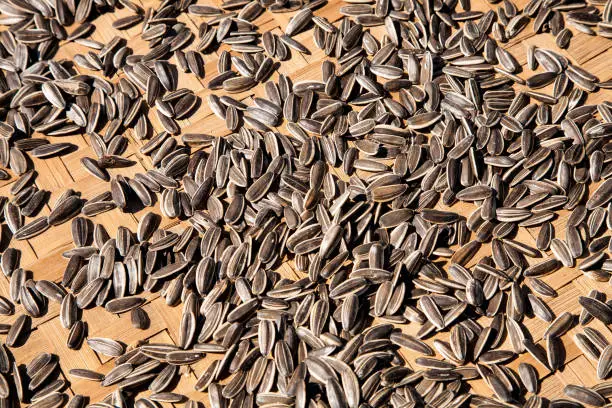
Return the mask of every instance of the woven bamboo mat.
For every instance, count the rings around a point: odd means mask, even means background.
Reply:
[[[103,388],[96,383],[70,378],[68,371],[75,368],[86,368],[106,373],[114,366],[108,358],[96,353],[86,346],[77,351],[66,348],[67,332],[58,321],[59,305],[50,302],[48,314],[33,321],[33,329],[25,345],[11,350],[16,360],[24,364],[42,351],[55,353],[59,358],[61,372],[69,384],[67,393],[88,395],[94,403],[113,391],[114,387]],[[129,314],[113,315],[100,308],[84,310],[83,319],[89,324],[89,337],[109,337],[123,342],[129,346],[145,340],[152,342],[177,342],[181,307],[169,307],[159,293],[145,294],[148,300],[144,307],[152,323],[145,331],[131,327]],[[37,187],[51,192],[51,203],[68,188],[81,192],[83,198],[90,198],[109,189],[109,185],[93,177],[83,169],[79,161],[84,156],[94,157],[88,138],[80,136],[67,136],[62,139],[80,147],[70,154],[43,160],[33,159],[38,174],[36,181]],[[604,81],[612,79],[612,42],[601,37],[593,37],[575,31],[568,49],[559,51],[551,34],[534,34],[531,23],[521,34],[505,45],[524,67],[527,47],[531,45],[556,50]],[[60,254],[72,246],[69,221],[31,240],[10,243],[22,252],[21,264],[37,280],[45,279],[60,282],[67,262]],[[588,358],[573,344],[572,337],[579,327],[562,336],[566,354],[564,368],[554,373],[548,372],[527,353],[522,354],[508,366],[516,370],[520,362],[533,363],[542,378],[540,395],[549,398],[562,398],[564,385],[571,383],[592,386],[596,384],[596,363]],[[202,81],[191,74],[179,73],[179,87],[191,88],[204,102],[196,114],[181,123],[183,132],[206,133],[221,137],[228,133],[223,122],[211,112],[205,101],[209,93],[206,84],[217,72],[216,61],[219,53],[229,47],[223,46],[216,53],[204,55],[206,76]],[[612,285],[591,280],[574,268],[564,268],[542,279],[557,290],[560,295],[547,303],[556,315],[565,311],[579,313],[578,297],[595,288],[612,298]],[[281,72],[295,80],[320,78],[321,64],[325,57],[312,41],[312,30],[295,36],[312,52],[308,56],[294,52],[291,59],[282,63],[271,79],[275,81]],[[148,52],[147,43],[140,38],[140,25],[124,31],[113,30],[111,22],[130,13],[126,9],[98,17],[92,39],[106,43],[116,36],[125,37],[136,54]],[[148,211],[160,212],[158,206],[132,214],[124,213],[118,209],[95,216],[92,220],[105,226],[112,235],[121,224],[135,231],[140,218]],[[198,376],[214,357],[207,358],[190,367],[183,367],[181,379],[175,391],[209,405],[207,395],[194,391],[193,386]],[[126,135],[130,142],[127,153],[123,155],[137,162],[130,168],[110,170],[112,175],[119,173],[129,176],[153,167],[149,158],[139,153],[142,142],[133,138],[129,131]],[[266,30],[281,34],[292,14],[274,14],[265,11],[255,22],[262,32]],[[333,22],[341,18],[339,11],[342,1],[332,0],[315,13]],[[546,325],[538,319],[526,317],[524,324],[536,342],[543,343],[542,338]],[[72,43],[61,47],[56,59],[72,59],[75,54],[88,52],[85,47]],[[522,230],[516,239],[534,247],[537,231]],[[612,92],[602,90],[589,96],[588,104],[612,99]],[[471,0],[473,10],[487,11],[499,7],[484,0]],[[195,32],[203,19],[183,15],[178,18]],[[302,275],[294,270],[292,262],[288,261],[278,269],[283,276],[294,277]],[[263,95],[263,86],[258,87],[233,97],[243,100]],[[480,381],[472,381],[473,392],[491,396],[489,388]],[[562,237],[568,213],[563,213],[555,222],[556,231]],[[0,280],[0,295],[9,297],[9,280],[3,276]],[[475,209],[471,204],[453,206],[457,212],[467,216]],[[182,229],[177,220],[164,219],[161,227]],[[157,6],[158,0],[136,0],[144,9]],[[591,325],[612,338],[609,328],[595,320]],[[420,327],[414,323],[401,326],[406,333],[415,334]],[[413,367],[417,355],[403,351],[408,365]],[[7,195],[14,178],[0,187],[0,194]],[[3,318],[3,323],[11,323],[23,310],[17,305],[15,316]],[[488,254],[489,246],[485,244],[472,263]],[[448,333],[442,332],[425,341],[431,345],[435,338],[446,340]],[[376,37],[382,38],[383,27],[371,30]],[[155,117],[150,120],[157,132],[162,131]],[[8,238],[3,233],[2,250],[9,245]],[[517,0],[519,11],[527,4],[527,0]],[[207,4],[220,5],[219,0],[207,0]],[[490,322],[483,317],[479,322],[486,327]],[[532,73],[527,68],[520,76],[526,77]]]

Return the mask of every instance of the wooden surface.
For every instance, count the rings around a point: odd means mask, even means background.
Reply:
[[[65,345],[67,333],[57,320],[59,305],[50,302],[48,314],[33,321],[34,329],[25,345],[11,350],[18,363],[25,363],[44,350],[59,355],[62,374],[69,382],[69,394],[83,394],[91,397],[91,402],[99,401],[115,387],[102,388],[98,384],[72,378],[68,375],[69,369],[84,368],[106,372],[114,365],[108,358],[97,354],[85,345],[78,351],[69,350]],[[157,294],[146,294],[148,301],[144,308],[150,317],[151,326],[145,331],[132,328],[129,314],[113,315],[101,308],[85,309],[83,316],[89,326],[89,336],[110,337],[130,345],[146,340],[153,342],[177,342],[181,306],[171,307]],[[592,37],[575,31],[568,50],[558,50],[551,34],[534,35],[531,24],[506,46],[525,68],[520,77],[526,78],[532,74],[525,65],[527,47],[533,45],[554,49],[605,81],[612,78],[612,41],[599,37]],[[43,160],[33,159],[38,172],[37,187],[51,192],[51,204],[68,187],[80,192],[83,198],[90,198],[109,189],[109,184],[96,179],[84,170],[79,161],[84,156],[94,157],[88,138],[68,135],[60,140],[76,144],[80,149],[67,155]],[[59,282],[67,262],[60,253],[72,247],[70,223],[64,223],[31,240],[9,243],[22,251],[21,264],[35,280],[46,279]],[[563,339],[567,354],[563,370],[550,374],[528,354],[523,354],[509,365],[514,369],[523,361],[532,363],[544,378],[541,385],[540,395],[550,398],[563,397],[563,385],[570,383],[592,386],[597,382],[595,374],[596,363],[581,353],[570,338],[582,328],[574,327]],[[579,313],[578,297],[596,288],[612,299],[612,286],[591,280],[576,269],[565,268],[544,278],[560,295],[547,302],[556,315],[563,311]],[[206,102],[208,81],[217,74],[216,62],[219,51],[204,56],[206,63],[206,78],[200,81],[192,74],[180,73],[179,86],[192,89],[204,100],[199,110],[191,119],[180,122],[183,133],[194,132],[223,136],[229,133],[221,120],[212,114]],[[311,50],[310,56],[293,52],[290,60],[282,63],[279,70],[296,81],[307,78],[320,79],[320,65],[325,56],[312,42],[312,31],[308,30],[295,37]],[[140,37],[140,25],[125,31],[111,29],[111,22],[132,12],[123,8],[114,14],[104,14],[94,21],[97,28],[90,38],[106,43],[116,35],[126,38],[135,54],[147,52],[147,44]],[[112,236],[120,224],[135,231],[139,219],[149,210],[159,212],[158,204],[154,209],[148,208],[134,214],[123,213],[118,209],[93,217],[93,222],[103,224]],[[183,375],[175,391],[208,404],[207,396],[192,389],[197,377],[216,355],[212,355],[189,368],[181,367]],[[125,135],[130,141],[126,156],[136,161],[136,165],[129,168],[110,170],[111,174],[121,173],[129,176],[152,167],[149,158],[137,152],[142,143],[133,139],[130,131]],[[261,31],[270,30],[280,34],[292,14],[273,14],[265,11],[255,22]],[[339,8],[344,4],[340,1],[332,1],[314,13],[333,21],[340,19]],[[536,342],[541,340],[546,325],[540,320],[526,318],[524,322]],[[61,47],[57,59],[71,59],[75,53],[86,53],[88,49],[77,44]],[[184,15],[178,18],[197,34],[197,28],[204,19]],[[588,97],[589,104],[612,99],[612,91],[601,91]],[[472,0],[472,10],[496,10],[499,5],[489,4],[483,0]],[[522,230],[517,239],[534,246],[535,230]],[[489,388],[480,381],[472,381],[473,392],[491,396]],[[562,238],[567,214],[562,213],[555,223],[557,233]],[[264,93],[260,86],[236,97],[245,100]],[[300,275],[293,270],[291,261],[280,267],[281,274],[294,277]],[[0,295],[8,297],[9,281],[3,275],[0,279]],[[590,324],[612,339],[609,328],[596,321]],[[474,210],[473,205],[466,204],[455,207],[466,216]],[[159,0],[136,1],[144,8],[159,6]],[[420,329],[416,323],[403,326],[405,332],[414,334]],[[161,226],[180,229],[176,221],[164,219]],[[21,306],[17,304],[17,311],[13,317],[3,317],[3,323],[11,323],[20,313]],[[13,179],[0,187],[0,194],[7,195]],[[485,244],[473,262],[488,253],[490,246]],[[408,365],[414,367],[415,354],[405,353]],[[434,338],[446,339],[449,333],[443,332],[427,340],[430,345]],[[382,35],[382,26],[371,30],[379,39]],[[162,131],[153,114],[151,120],[156,131]],[[528,0],[517,0],[520,11]],[[10,245],[4,236],[2,249]],[[206,4],[221,3],[217,0],[207,0]],[[489,324],[485,318],[481,320],[483,326]],[[551,86],[542,91],[550,91]]]

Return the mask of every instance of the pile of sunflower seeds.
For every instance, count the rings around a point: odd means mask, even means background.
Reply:
[[[0,63],[0,162],[2,179],[16,178],[8,196],[1,199],[3,217],[14,240],[30,239],[59,224],[70,222],[74,248],[63,254],[68,262],[61,283],[37,279],[20,266],[20,251],[9,246],[2,255],[0,267],[10,281],[10,298],[0,298],[0,315],[20,314],[12,325],[0,324],[6,339],[0,350],[0,405],[29,404],[34,407],[160,407],[163,402],[216,407],[395,407],[420,406],[555,407],[604,406],[612,396],[612,381],[591,388],[568,384],[564,398],[551,401],[539,396],[541,377],[564,366],[566,334],[579,324],[572,340],[598,368],[592,375],[603,381],[612,375],[612,348],[605,334],[588,325],[593,320],[612,325],[612,303],[598,290],[579,297],[580,316],[567,312],[556,315],[546,303],[558,293],[541,278],[565,268],[578,268],[586,277],[603,283],[612,279],[612,103],[588,104],[588,94],[612,88],[555,50],[533,47],[527,49],[527,74],[503,44],[526,30],[532,17],[535,33],[552,32],[560,49],[569,45],[572,34],[565,24],[585,34],[612,36],[612,3],[531,0],[523,10],[506,0],[494,11],[472,11],[468,1],[395,0],[349,1],[340,7],[339,22],[316,15],[327,1],[228,0],[219,7],[169,0],[146,10],[129,0],[54,0],[0,0]],[[7,349],[26,346],[33,319],[45,315],[49,301],[60,304],[60,319],[69,349],[87,347],[114,360],[115,367],[105,374],[85,369],[69,370],[68,381],[96,381],[110,391],[103,402],[68,396],[58,357],[45,351],[24,366]],[[113,314],[129,313],[134,328],[145,329],[151,324],[143,306],[149,293],[159,293],[169,307],[182,307],[177,344],[143,343],[129,347],[120,340],[90,336],[80,310],[98,306]],[[38,188],[31,158],[43,159],[73,152],[77,147],[56,138],[85,133],[95,156],[80,159],[84,169],[110,186],[106,192],[91,198],[69,189],[41,216],[50,194]],[[296,36],[310,29],[314,43],[325,55],[320,78],[296,81],[275,71],[295,53],[312,53]],[[117,36],[104,45],[90,38],[98,15],[127,7],[133,13],[112,23],[119,31],[138,26],[149,52],[135,56],[129,42]],[[110,210],[131,212],[158,205],[164,217],[185,221],[181,227],[165,230],[154,211],[142,216],[136,232],[124,227],[110,232],[89,218]],[[224,122],[230,135],[220,138],[204,133],[184,133],[178,123],[207,107]],[[198,375],[195,390],[203,393],[200,402],[173,391],[181,374],[208,355],[219,356]],[[142,140],[141,154],[150,157],[150,169],[131,178],[107,172],[136,164],[124,155],[130,139]],[[255,20],[264,12],[294,13],[282,33],[260,32]],[[205,101],[179,84],[179,71],[204,81],[211,92]],[[53,59],[58,49],[74,42],[91,50],[69,61]],[[541,341],[532,337],[524,322],[535,317],[548,325]],[[204,56],[222,46],[214,76],[205,71]],[[184,15],[206,20],[194,34],[179,18]],[[537,236],[535,247],[522,242],[517,234],[526,227]],[[486,395],[473,394],[470,382],[481,379],[491,391]],[[266,94],[245,104],[244,93],[260,85]],[[294,279],[275,272],[287,259],[296,271]],[[471,203],[473,210],[467,218],[452,208],[457,202]],[[553,226],[566,209],[571,211],[562,233]],[[515,371],[510,363],[528,352],[537,366],[522,361]],[[409,369],[401,350],[421,355]],[[414,336],[400,331],[404,323],[420,327]],[[152,119],[164,130],[153,135]],[[373,27],[383,28],[384,36],[373,35]]]

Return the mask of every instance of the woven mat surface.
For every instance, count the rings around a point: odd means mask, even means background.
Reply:
[[[86,368],[106,373],[114,366],[110,359],[98,354],[85,345],[77,352],[66,347],[67,330],[59,324],[59,304],[50,302],[47,315],[33,320],[33,329],[25,345],[11,349],[16,360],[24,364],[43,351],[54,353],[60,358],[61,374],[69,383],[68,394],[90,395],[91,402],[102,400],[114,387],[101,388],[97,383],[70,378],[68,371],[75,368]],[[144,307],[152,322],[147,330],[139,330],[132,327],[129,314],[113,315],[100,308],[84,309],[83,318],[89,324],[89,336],[113,338],[132,346],[144,340],[152,342],[178,342],[181,307],[169,307],[158,293],[144,293],[148,300]],[[78,150],[66,155],[42,160],[34,158],[34,165],[39,174],[36,180],[37,187],[51,192],[50,204],[69,187],[80,192],[86,200],[109,189],[109,184],[95,178],[85,171],[80,162],[81,157],[94,157],[88,138],[80,136],[66,136],[61,139],[79,146]],[[551,34],[534,34],[531,22],[525,31],[504,46],[525,66],[527,48],[531,45],[556,50],[604,81],[612,79],[612,42],[601,37],[594,37],[575,31],[568,50],[559,50]],[[73,247],[69,221],[29,241],[12,241],[10,245],[22,251],[21,265],[36,280],[60,281],[67,262],[60,254]],[[563,398],[563,386],[570,383],[591,386],[596,385],[596,362],[589,359],[573,344],[572,335],[582,328],[576,327],[563,337],[566,355],[564,368],[554,373],[549,373],[526,352],[508,366],[516,370],[520,362],[529,362],[537,368],[542,379],[540,395],[549,398]],[[180,122],[183,133],[206,133],[221,137],[229,133],[223,122],[210,111],[205,99],[210,92],[222,95],[224,91],[210,91],[206,86],[208,81],[218,73],[216,63],[219,52],[230,48],[225,45],[215,52],[204,55],[206,75],[203,80],[179,71],[179,86],[193,89],[203,102],[198,112],[188,120]],[[595,288],[612,298],[612,285],[591,280],[575,268],[564,268],[542,279],[558,291],[559,296],[547,302],[556,316],[563,311],[579,313],[578,297]],[[297,81],[303,79],[320,79],[321,64],[325,56],[313,43],[311,29],[296,36],[311,52],[310,56],[293,52],[290,60],[283,62],[271,79],[276,81],[280,72]],[[136,54],[148,52],[147,43],[140,38],[140,25],[124,31],[114,30],[111,26],[113,21],[132,13],[125,9],[118,9],[115,13],[99,16],[95,22],[97,29],[90,37],[105,44],[115,36],[125,37]],[[148,208],[136,213],[123,213],[118,209],[92,217],[93,222],[103,224],[112,235],[121,224],[135,231],[140,218],[148,211],[160,212],[158,203],[155,208]],[[204,402],[209,407],[207,394],[194,391],[193,386],[198,376],[216,355],[212,355],[190,367],[183,367],[181,379],[174,391]],[[150,158],[139,153],[139,148],[145,142],[134,139],[129,130],[125,135],[129,140],[128,152],[122,155],[138,162],[134,167],[110,170],[111,176],[120,173],[129,177],[152,167]],[[280,34],[294,13],[278,14],[264,12],[255,22],[262,32],[268,30]],[[341,18],[339,11],[344,2],[332,0],[314,13],[334,22]],[[526,318],[524,324],[536,342],[543,344],[542,336],[547,324],[535,318]],[[55,59],[72,59],[75,54],[88,52],[88,48],[71,43],[61,47]],[[534,247],[537,230],[522,229],[516,239]],[[588,96],[587,103],[596,103],[612,99],[612,91],[601,90]],[[195,32],[204,19],[183,15],[178,18]],[[254,96],[264,96],[263,85],[233,97],[247,101]],[[496,10],[499,5],[490,4],[483,0],[471,0],[472,10]],[[283,276],[302,276],[288,260],[278,269]],[[562,212],[554,224],[558,235],[562,239],[568,212]],[[473,392],[491,396],[491,390],[480,381],[471,381]],[[0,274],[0,295],[9,298],[9,280]],[[476,208],[468,203],[452,207],[467,217]],[[180,230],[184,227],[178,221],[163,218],[162,227]],[[16,314],[2,318],[2,323],[10,323],[23,312],[21,305],[16,305]],[[420,327],[417,323],[400,326],[405,333],[415,334]],[[485,244],[468,267],[487,254],[491,247]],[[594,320],[591,325],[612,338],[609,328]],[[414,367],[414,359],[419,356],[402,349],[408,365]],[[434,339],[447,340],[449,332],[445,331],[425,340],[431,345]],[[13,179],[0,186],[0,194],[8,196]],[[135,1],[145,8],[158,6],[158,0]],[[384,26],[371,29],[375,36],[382,38]],[[151,117],[156,132],[163,131],[156,118]],[[516,0],[519,11],[527,4],[527,0]],[[2,250],[10,244],[4,231]],[[532,74],[528,68],[518,75],[524,78]],[[207,0],[205,4],[219,6],[221,1]],[[482,327],[489,324],[489,319],[481,318]],[[541,91],[551,94],[552,84]],[[336,169],[339,176],[343,177],[341,170]],[[78,72],[89,73],[77,67]],[[281,126],[278,131],[287,133]]]

